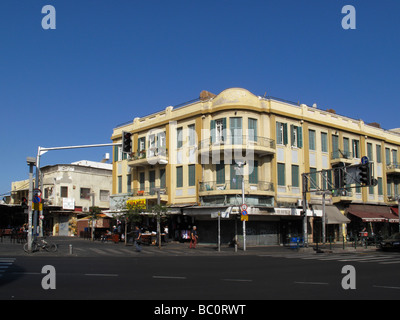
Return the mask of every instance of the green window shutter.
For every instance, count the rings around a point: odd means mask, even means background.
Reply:
[[[278,171],[278,185],[281,186],[286,186],[285,179],[285,164],[283,163],[278,163],[277,167]]]
[[[166,182],[165,169],[160,169],[160,188],[162,188],[162,189],[166,187]]]
[[[280,122],[276,122],[276,142],[278,145],[282,144],[283,140],[282,142],[281,129],[282,124]]]
[[[288,143],[288,134],[287,123],[283,123],[283,141],[284,145],[287,145]]]
[[[114,162],[117,162],[119,160],[118,157],[118,152],[119,154],[118,150],[118,146],[114,146]]]
[[[216,138],[216,134],[215,130],[216,128],[215,124],[215,120],[211,120],[210,123],[210,130],[211,130],[210,134],[211,144],[215,142]]]
[[[257,184],[258,182],[258,162],[259,161],[255,160],[253,162],[253,169],[251,173],[249,175],[249,183],[253,184]]]
[[[327,133],[323,132],[321,132],[321,151],[324,152],[328,152],[327,139]]]
[[[257,141],[257,119],[248,118],[248,140],[251,141]]]
[[[176,168],[176,176],[177,184],[177,188],[179,188],[183,187],[183,167],[181,166],[177,167]]]
[[[219,162],[221,163],[216,164],[216,183],[219,184],[224,184],[225,182],[225,165],[223,161]]]
[[[193,164],[194,165],[189,165],[188,168],[188,180],[189,178],[188,182],[188,185],[191,186],[195,186],[195,165]]]
[[[299,187],[299,166],[297,165],[292,165],[292,187]]]
[[[297,127],[297,146],[298,148],[302,148],[303,146],[302,128],[301,126],[299,127]]]

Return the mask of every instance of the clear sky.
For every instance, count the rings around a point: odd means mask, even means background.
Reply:
[[[338,114],[369,122],[379,122],[384,129],[399,128],[400,40],[400,1],[395,0],[142,0],[1,0],[0,5],[0,121],[1,145],[0,195],[11,191],[11,182],[28,178],[27,156],[36,156],[38,146],[47,147],[109,143],[113,128],[119,124],[198,97],[203,89],[216,94],[229,87],[242,87],[257,95],[269,95],[310,105],[316,103],[320,109],[334,108]],[[110,147],[47,152],[41,158],[42,166],[84,160],[100,161],[106,152],[112,153]],[[53,5],[56,11],[56,29],[43,30],[42,25],[42,6]],[[342,7],[351,4],[356,10],[356,29],[342,29]]]

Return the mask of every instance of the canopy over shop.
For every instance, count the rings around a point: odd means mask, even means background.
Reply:
[[[395,213],[394,209],[387,206],[373,205],[365,205],[361,204],[357,205],[351,204],[346,211],[348,215],[351,220],[351,224],[349,225],[350,233],[357,234],[363,230],[367,230],[371,234],[379,234],[382,236],[386,236],[398,231],[399,218]]]

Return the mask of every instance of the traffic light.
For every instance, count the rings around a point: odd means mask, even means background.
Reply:
[[[359,179],[361,183],[362,184],[367,186],[371,184],[371,176],[369,164],[367,163],[368,164],[364,164],[360,165],[359,170]]]
[[[132,151],[132,142],[131,138],[132,134],[128,132],[124,131],[122,133],[122,151],[126,153],[131,153]]]
[[[23,197],[21,200],[21,205],[22,209],[27,209],[28,207],[28,202],[26,198],[27,197]]]

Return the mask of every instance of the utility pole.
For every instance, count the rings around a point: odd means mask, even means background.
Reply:
[[[36,164],[35,158],[31,157],[27,157],[27,162],[29,166],[29,185],[28,206],[28,233],[27,237],[28,247],[28,251],[31,252],[32,250],[32,210],[33,190],[33,168]]]

